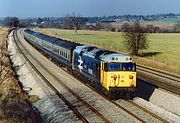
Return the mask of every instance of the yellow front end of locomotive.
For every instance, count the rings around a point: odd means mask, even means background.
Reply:
[[[109,88],[135,88],[136,86],[136,71],[106,71],[104,68],[103,64],[100,65],[102,65],[101,69],[102,67],[101,72],[101,85],[107,90],[109,90]]]

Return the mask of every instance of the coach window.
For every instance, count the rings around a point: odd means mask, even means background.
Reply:
[[[67,58],[69,59],[69,52]]]
[[[67,52],[65,52],[65,58],[67,58]]]
[[[65,57],[65,52],[63,50],[63,57]]]
[[[62,51],[60,49],[60,55],[62,55]]]
[[[58,48],[58,53],[60,56],[60,50]]]
[[[61,56],[63,56],[63,51],[61,49]]]
[[[67,58],[67,52],[65,50],[65,58]]]
[[[47,48],[50,49],[50,47],[47,43]]]
[[[58,49],[54,49],[54,52],[58,54],[59,52],[59,50]]]

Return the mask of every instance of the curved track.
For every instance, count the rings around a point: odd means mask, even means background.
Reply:
[[[180,75],[171,73],[169,72],[156,69],[142,65],[139,65],[138,63],[137,67],[138,69],[147,71],[148,72],[153,73],[161,77],[163,77],[169,79],[170,79],[176,82],[180,82]]]
[[[19,41],[17,34],[17,30],[16,29],[13,33],[14,40],[17,46],[22,54],[25,58],[30,64],[31,66],[36,72],[46,83],[59,97],[60,98],[64,101],[67,106],[73,111],[82,122],[89,122],[85,116],[83,116],[83,114],[79,112],[76,106],[75,106],[64,97],[63,94],[59,93],[59,92],[51,83],[38,69],[29,59],[25,54],[24,52],[25,48],[22,50],[18,41]],[[102,122],[102,121],[105,122],[109,122],[109,120],[107,119],[102,115],[95,109],[80,97],[68,87],[57,78],[53,75],[47,70],[50,75],[51,76],[59,81],[60,84],[70,93],[77,99],[77,102],[81,103],[81,106],[83,103],[84,107],[83,108],[87,107],[86,111],[96,114],[93,116],[95,116],[94,118]],[[30,55],[29,53],[28,55]],[[42,65],[41,67],[43,67]]]
[[[107,100],[115,105],[119,108],[123,110],[128,113],[128,114],[132,116],[138,120],[142,122],[146,122],[149,121],[145,118],[141,116],[145,116],[144,115],[148,117],[148,116],[152,117],[150,118],[154,120],[151,121],[167,122],[167,121],[162,118],[161,118],[155,114],[147,110],[131,101],[125,100],[119,102],[126,102],[124,103],[123,104],[118,102],[119,101],[114,101],[109,99],[103,95],[101,95],[96,91],[98,90],[96,90],[90,86],[85,84],[82,82],[85,86],[87,86],[98,93],[98,94]],[[143,112],[145,113],[143,114],[139,114],[136,112],[133,112],[132,107],[137,108],[135,109],[141,110],[137,112]],[[131,109],[130,109],[125,106],[130,105],[131,105]],[[110,122],[106,119],[104,119],[105,122]],[[68,73],[67,71],[63,69],[66,73]],[[76,77],[75,79],[77,79]]]

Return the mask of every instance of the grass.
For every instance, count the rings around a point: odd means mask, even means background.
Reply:
[[[146,50],[142,50],[142,55],[146,56],[142,58],[137,57],[135,58],[139,63],[149,65],[151,66],[152,63],[157,64],[152,66],[154,67],[159,67],[160,63],[163,67],[166,66],[172,66],[172,69],[177,69],[176,71],[180,72],[180,34],[175,34],[157,33],[155,34],[148,34],[149,46],[150,47]],[[127,51],[124,45],[122,37],[122,33],[118,32],[113,32],[97,31],[79,30],[77,36],[73,30],[69,30],[51,29],[37,29],[40,31],[56,36],[66,38],[80,42],[84,43],[97,45],[106,49],[116,50],[115,51],[127,53]]]
[[[66,30],[50,29],[42,29],[39,31],[46,31],[50,32],[50,34],[58,36],[69,39],[75,40],[79,42],[83,42],[93,44],[100,45],[106,47],[112,48],[116,50],[119,49],[120,51],[124,51],[126,50],[123,44],[121,36],[121,33],[110,32],[102,31],[92,31],[82,30],[78,31],[78,34],[76,35],[73,30]]]
[[[164,18],[166,19],[161,19],[158,21],[165,22],[179,22],[180,20],[180,18]]]
[[[41,99],[36,95],[30,95],[28,99],[29,102],[34,103],[38,101],[39,100]]]

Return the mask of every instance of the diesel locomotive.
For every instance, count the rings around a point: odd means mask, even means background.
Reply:
[[[84,77],[88,80],[97,84],[100,89],[101,87],[103,91],[111,98],[117,98],[115,97],[122,98],[132,98],[132,95],[134,95],[136,91],[136,65],[133,61],[133,59],[129,56],[128,55],[119,53],[98,48],[93,46],[89,46],[83,45],[73,42],[54,37],[48,36],[39,32],[33,31],[29,29],[25,29],[23,32],[24,37],[28,42],[34,46],[39,50],[44,53],[59,65],[66,68],[69,71],[73,74]]]

